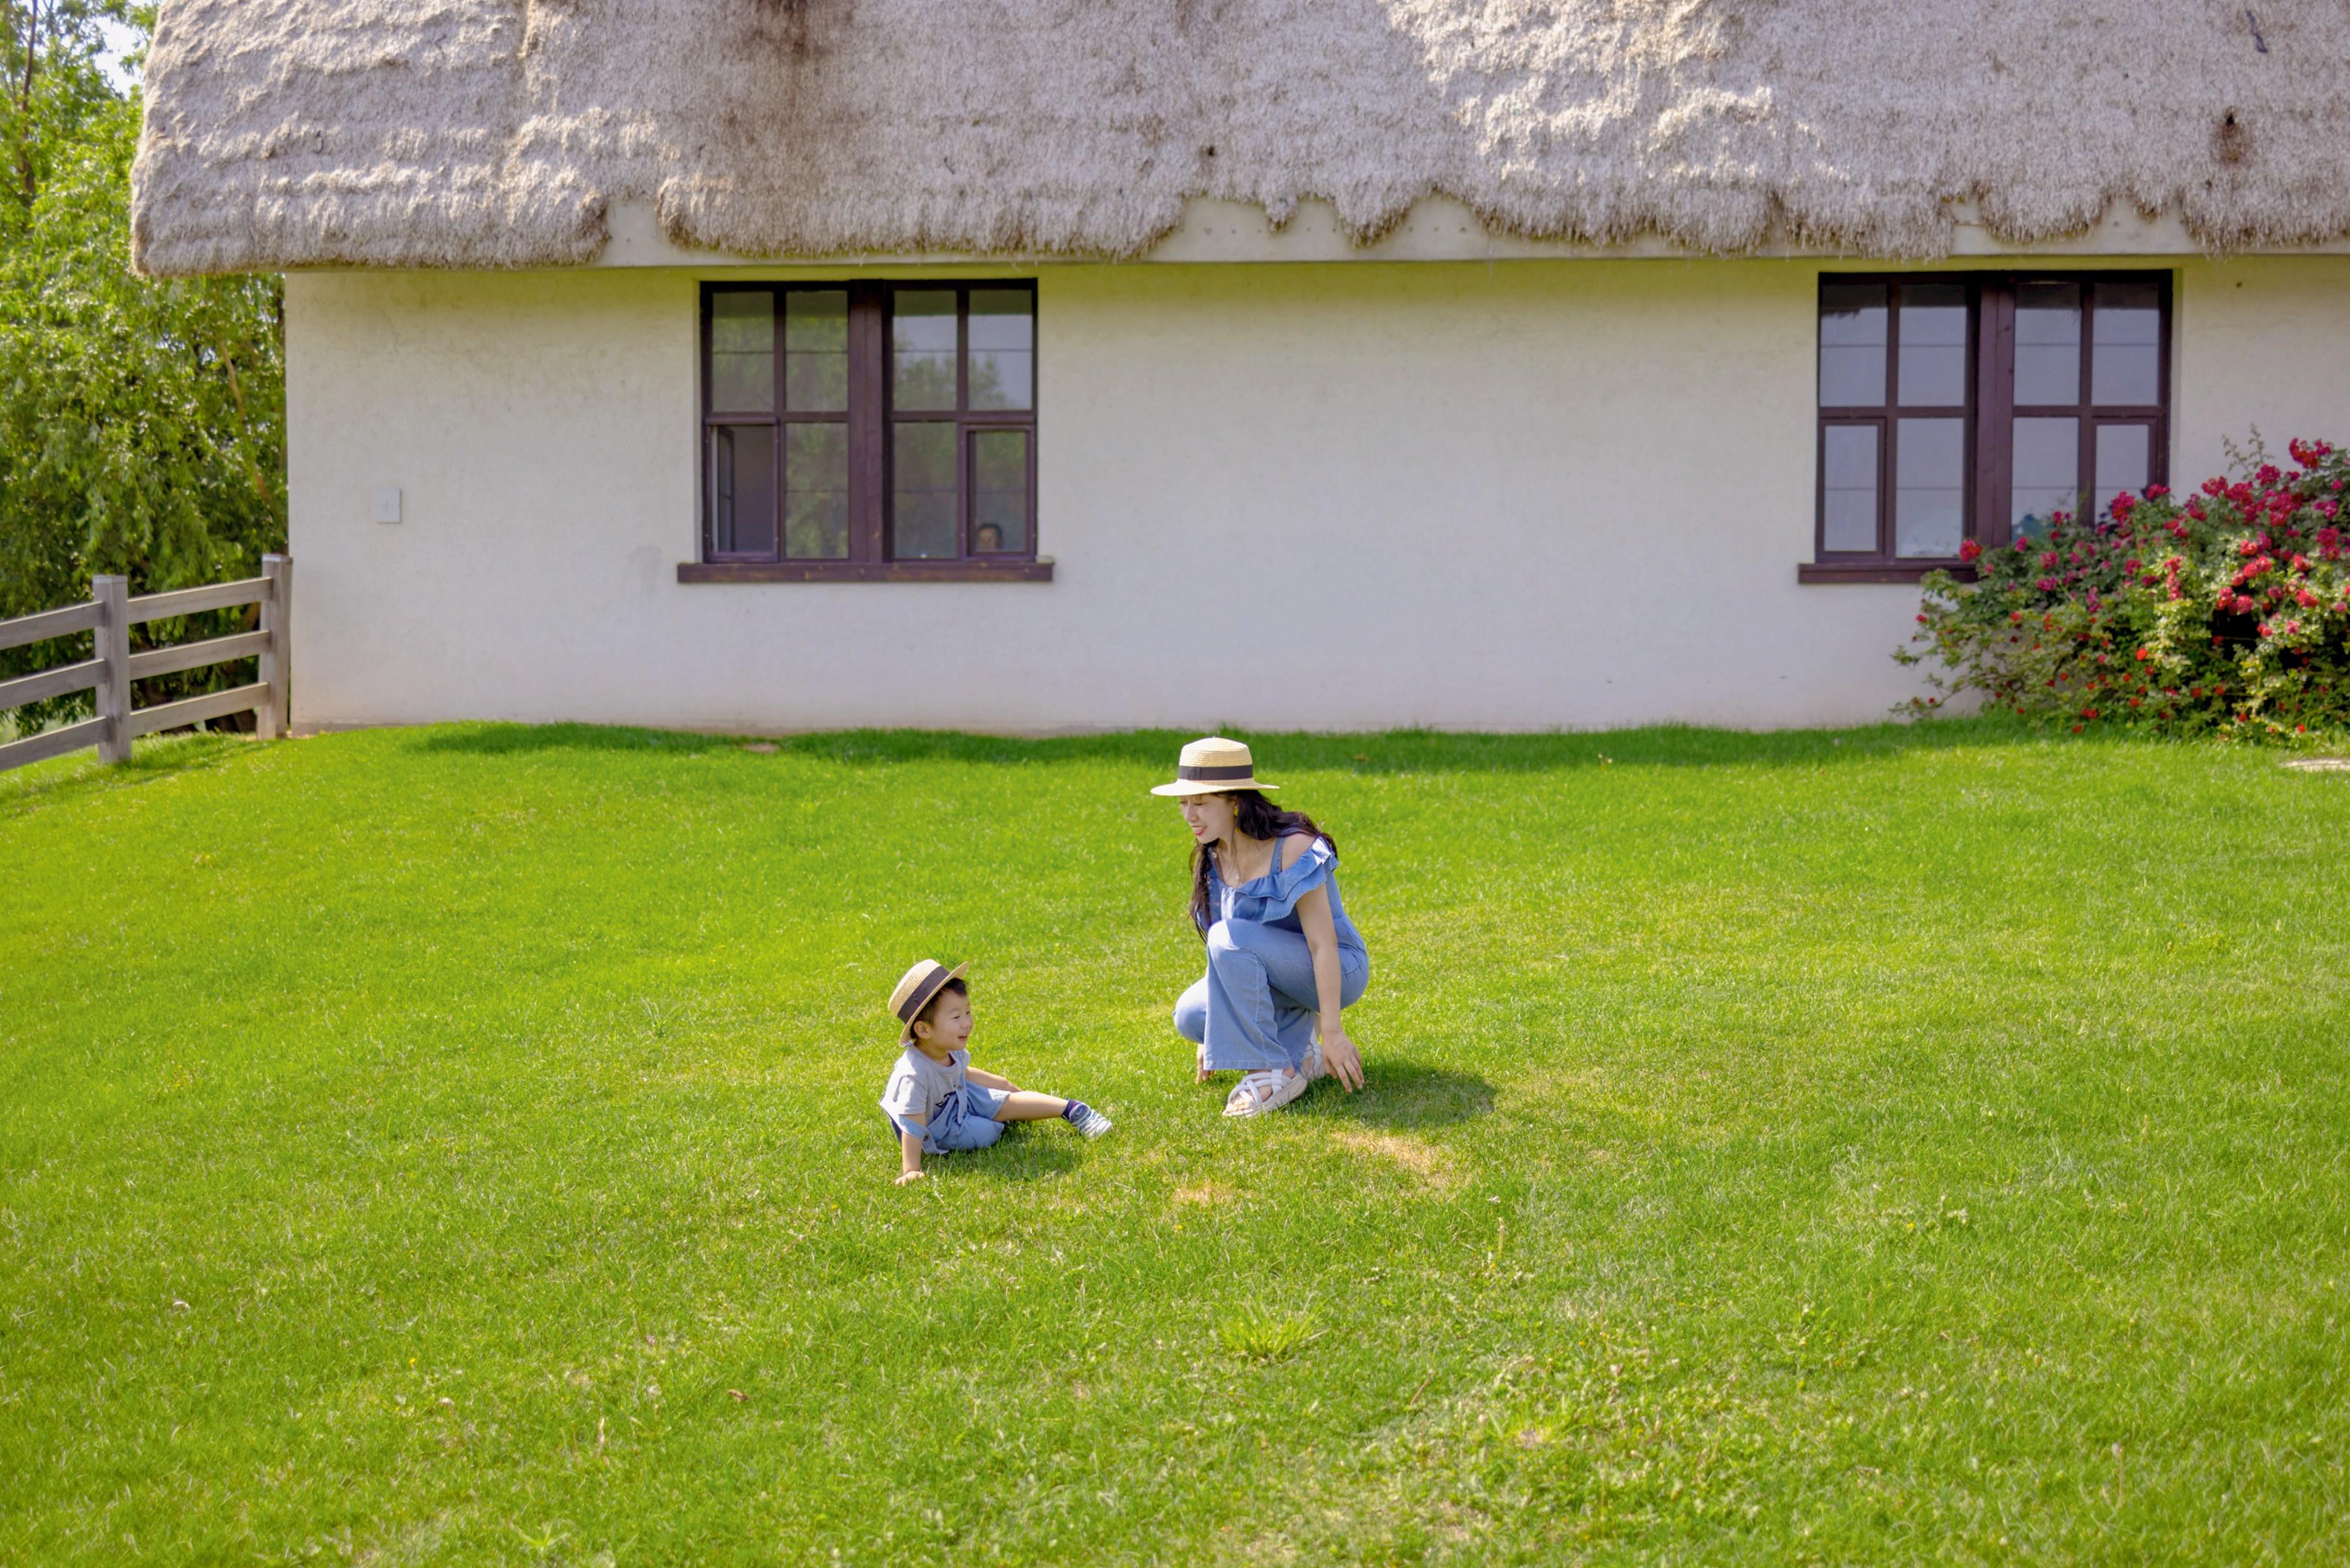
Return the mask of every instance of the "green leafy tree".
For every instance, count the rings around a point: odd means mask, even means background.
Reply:
[[[103,70],[101,21],[151,27],[152,7],[131,9],[114,0],[0,0],[9,96],[3,125],[11,177],[0,197],[0,618],[87,597],[93,573],[127,574],[134,594],[251,575],[285,539],[282,284],[275,276],[155,280],[133,273],[129,257],[130,171],[140,123],[138,92],[119,88]],[[149,699],[205,689],[236,674],[233,670],[172,679]],[[58,662],[65,645],[53,643],[14,655],[18,670]],[[163,639],[227,628],[162,625],[146,629]]]

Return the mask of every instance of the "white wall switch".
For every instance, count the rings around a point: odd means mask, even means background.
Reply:
[[[402,519],[402,503],[401,491],[397,487],[381,487],[373,491],[371,516],[374,522],[381,524],[400,524]]]

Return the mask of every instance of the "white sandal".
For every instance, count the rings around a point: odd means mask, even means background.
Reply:
[[[1223,1115],[1229,1117],[1255,1116],[1281,1107],[1300,1096],[1311,1081],[1305,1072],[1287,1072],[1282,1069],[1260,1069],[1245,1074],[1228,1097]]]
[[[1324,1057],[1320,1038],[1317,1034],[1310,1043],[1302,1071],[1302,1075],[1309,1083],[1328,1075],[1329,1070]]]

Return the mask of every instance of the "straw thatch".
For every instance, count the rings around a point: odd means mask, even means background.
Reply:
[[[2301,244],[2350,233],[2350,5],[2339,0],[165,0],[148,73],[147,122],[135,177],[134,248],[142,267],[173,274],[325,265],[479,267],[578,263],[598,252],[611,202],[650,201],[672,241],[751,255],[962,252],[1135,255],[1171,230],[1191,195],[1253,201],[1280,221],[1306,197],[1326,198],[1357,236],[1376,236],[1431,192],[1462,200],[1499,231],[1608,244],[1650,230],[1701,252],[1740,252],[1775,237],[1878,255],[1935,256],[1950,244],[1951,202],[1971,199],[1994,234],[2022,242],[2082,230],[2113,202],[2175,212],[2207,247]]]

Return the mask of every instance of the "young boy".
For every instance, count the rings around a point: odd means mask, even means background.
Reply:
[[[879,1103],[899,1135],[902,1157],[899,1186],[921,1179],[923,1154],[983,1148],[1000,1139],[1005,1122],[1060,1117],[1090,1139],[1112,1129],[1109,1119],[1080,1102],[1019,1089],[1007,1079],[970,1066],[967,1047],[972,1022],[962,965],[951,970],[926,959],[909,970],[890,996],[890,1012],[903,1025],[902,1050]]]

